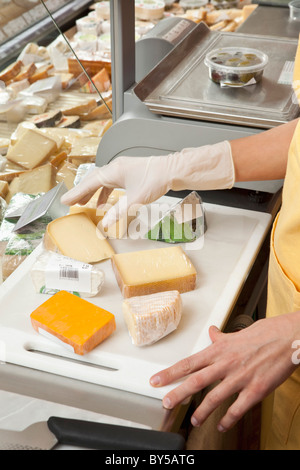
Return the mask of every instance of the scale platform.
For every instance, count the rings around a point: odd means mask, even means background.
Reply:
[[[299,107],[292,88],[292,73],[297,46],[297,41],[293,39],[256,35],[213,31],[209,29],[205,23],[200,23],[161,61],[134,87],[134,92],[150,111],[156,114],[185,118],[263,128],[270,128],[296,118],[299,114]],[[262,79],[259,83],[241,88],[221,87],[209,78],[208,69],[204,63],[205,54],[214,49],[225,47],[240,47],[238,46],[257,49],[267,54],[269,59]]]

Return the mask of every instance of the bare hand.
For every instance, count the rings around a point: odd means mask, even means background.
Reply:
[[[300,340],[300,311],[278,317],[260,320],[244,330],[233,333],[223,333],[214,326],[210,327],[209,333],[213,344],[202,351],[180,361],[174,365],[154,375],[150,380],[151,385],[161,387],[188,376],[182,383],[167,394],[163,400],[164,407],[170,409],[201,390],[214,383],[219,382],[205,397],[191,418],[191,423],[195,426],[200,426],[213,411],[229,397],[238,392],[237,398],[222,418],[218,425],[219,431],[225,431],[229,429],[252,407],[263,399],[291,375],[298,365],[292,359],[294,351],[292,347],[295,340]]]

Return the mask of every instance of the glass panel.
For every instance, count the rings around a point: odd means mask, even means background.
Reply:
[[[1,39],[0,46],[0,283],[12,273],[41,241],[49,220],[48,215],[14,232],[15,223],[28,205],[61,183],[65,184],[65,190],[72,188],[94,164],[99,144],[103,135],[112,123],[111,104],[112,100],[110,68],[110,57],[98,63],[96,71],[80,64],[75,50],[73,37],[77,18],[88,16],[93,0],[9,0],[0,0]],[[96,84],[90,80],[97,72],[99,76]],[[19,215],[11,217],[12,212]]]

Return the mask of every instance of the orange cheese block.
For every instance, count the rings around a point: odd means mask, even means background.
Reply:
[[[76,354],[83,355],[90,351],[102,342],[114,332],[116,328],[115,318],[113,314],[75,295],[65,291],[59,291],[42,304],[35,310],[30,315],[32,326],[38,332],[52,339],[60,340],[71,348]]]

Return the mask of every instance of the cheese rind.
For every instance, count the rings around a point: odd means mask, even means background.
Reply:
[[[115,318],[113,314],[85,300],[65,291],[60,291],[51,297],[32,312],[30,316],[32,325],[35,330],[39,332],[40,329],[44,330],[67,345],[71,346],[76,354],[83,355],[89,352],[111,335],[115,331],[116,327]]]
[[[112,265],[116,278],[118,284],[124,298],[143,295],[172,290],[177,290],[181,293],[195,289],[197,273],[195,268],[188,257],[180,246],[173,246],[175,247],[162,248],[133,252],[114,254],[112,257]]]
[[[92,99],[80,104],[76,106],[71,107],[63,110],[63,114],[66,116],[82,114],[83,113],[87,113],[91,111],[97,107],[97,101],[94,99]]]
[[[96,263],[109,258],[114,254],[114,250],[106,239],[89,217],[83,213],[78,213],[65,216],[56,219],[49,223],[44,238],[44,247],[50,251],[59,252],[64,255],[82,262],[91,263]]]
[[[166,336],[177,328],[181,318],[182,312],[182,301],[179,291],[168,291],[144,296],[139,296],[124,300],[122,307],[125,321],[127,325],[130,336],[134,345],[141,346],[149,345],[154,343]]]

